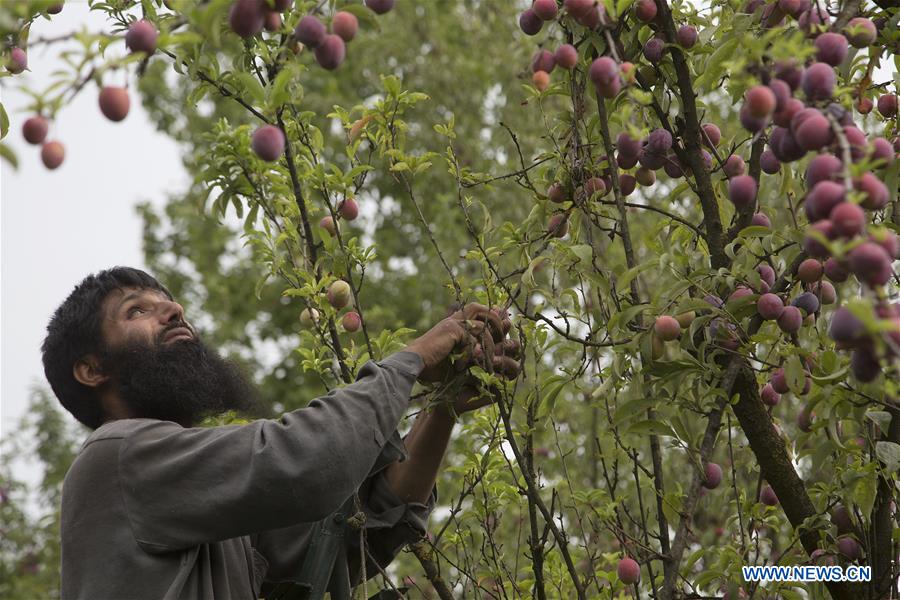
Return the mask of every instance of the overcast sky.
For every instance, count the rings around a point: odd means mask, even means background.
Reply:
[[[30,115],[21,111],[30,98],[11,89],[11,79],[4,79],[0,94],[10,118],[10,131],[5,141],[20,159],[17,172],[3,160],[0,175],[0,367],[0,432],[4,437],[19,421],[28,405],[30,386],[37,384],[49,387],[43,375],[39,348],[51,313],[86,275],[118,264],[142,268],[141,224],[134,207],[145,200],[162,206],[167,193],[184,189],[189,181],[180,161],[180,150],[172,140],[156,132],[133,94],[130,112],[125,120],[114,124],[99,113],[96,85],[88,84],[70,105],[65,106],[51,126],[48,139],[57,139],[65,145],[66,159],[58,169],[49,172],[40,161],[40,147],[27,144],[21,136],[22,121]],[[39,18],[32,28],[31,38],[55,36],[84,26],[93,31],[107,30],[102,14],[89,12],[87,3],[69,2],[51,23]],[[49,73],[61,66],[52,58],[60,53],[61,43],[29,52],[29,72],[18,76],[32,89],[43,90],[50,82]],[[122,42],[111,45],[107,56],[126,52]],[[113,81],[120,86],[125,79],[119,72]],[[22,477],[22,465],[16,473]]]

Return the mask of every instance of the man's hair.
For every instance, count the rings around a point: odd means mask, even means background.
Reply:
[[[47,335],[41,347],[45,375],[59,401],[77,420],[92,429],[98,428],[104,421],[104,414],[94,389],[77,381],[73,375],[73,365],[90,353],[101,355],[106,348],[101,329],[103,320],[102,310],[104,301],[112,291],[133,288],[157,290],[163,293],[171,300],[172,294],[152,276],[143,271],[127,267],[115,267],[89,276],[79,283],[53,315],[47,327]]]

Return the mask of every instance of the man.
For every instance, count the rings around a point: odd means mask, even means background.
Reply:
[[[249,415],[260,409],[253,387],[236,367],[205,346],[167,289],[141,270],[117,267],[85,278],[53,315],[42,348],[45,374],[60,402],[81,422],[93,429],[65,478],[61,506],[62,598],[226,599],[266,597],[280,582],[296,582],[313,536],[315,522],[328,517],[359,489],[360,507],[367,517],[361,534],[350,535],[332,580],[362,579],[361,551],[368,557],[364,575],[370,577],[390,562],[405,544],[421,537],[434,500],[434,483],[455,419],[454,415],[491,402],[468,391],[438,408],[420,414],[404,441],[396,433],[415,381],[442,382],[457,372],[450,355],[492,357],[490,367],[505,377],[516,377],[519,366],[513,357],[494,352],[494,344],[515,354],[515,343],[504,338],[511,324],[484,306],[469,303],[394,355],[365,365],[354,382],[276,420],[260,419],[249,424],[209,428],[195,427],[202,417],[232,409]]]

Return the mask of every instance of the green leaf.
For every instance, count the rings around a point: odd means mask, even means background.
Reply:
[[[571,382],[568,378],[560,376],[552,376],[544,387],[545,392],[542,393],[536,416],[539,421],[553,412],[557,398],[562,391]]]
[[[870,411],[865,414],[865,416],[877,425],[881,431],[885,433],[889,431],[890,424],[893,416],[887,411]]]
[[[805,376],[804,369],[798,354],[792,353],[788,357],[784,367],[784,371],[787,383],[791,391],[798,395],[802,392],[805,384]]]
[[[675,432],[669,425],[657,420],[647,420],[632,424],[627,430],[627,433],[631,433],[641,435],[657,435],[678,438]]]
[[[14,169],[18,170],[18,160],[14,152],[4,143],[0,143],[0,156],[8,161]]]
[[[875,500],[877,488],[877,473],[873,470],[856,481],[856,485],[854,487],[853,500],[860,507],[861,513],[868,516],[871,512]],[[898,461],[900,461],[900,454],[894,457]],[[900,463],[894,463],[895,467],[900,466]],[[897,447],[898,451],[900,451],[900,446]],[[881,443],[890,443],[888,442],[878,442]]]
[[[886,465],[888,471],[892,473],[900,469],[900,444],[887,441],[877,441],[875,451],[877,458]],[[868,512],[863,513],[868,515]]]
[[[617,283],[616,283],[620,290],[626,290],[633,279],[639,275],[640,273],[658,265],[658,258],[654,258],[627,270],[619,277]]]
[[[9,119],[5,108],[1,102],[0,104],[0,139],[5,138],[8,132],[9,128]]]
[[[592,250],[591,246],[584,244],[570,246],[569,250],[577,256],[579,260],[586,264],[590,264],[592,256]]]
[[[725,70],[723,63],[730,58],[738,46],[740,39],[736,37],[731,37],[716,49],[706,62],[701,74],[695,81],[694,89],[699,90],[704,90],[721,77]]]

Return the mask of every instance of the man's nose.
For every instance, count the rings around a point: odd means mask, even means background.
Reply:
[[[172,301],[166,301],[161,304],[161,315],[163,322],[167,323],[175,321],[180,322],[184,322],[184,308],[179,303]]]

